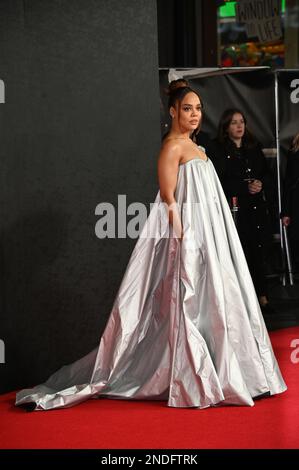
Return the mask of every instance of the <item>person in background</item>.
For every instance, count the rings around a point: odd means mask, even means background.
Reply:
[[[282,207],[281,214],[283,225],[287,227],[290,238],[292,260],[294,263],[294,268],[297,273],[299,270],[299,131],[295,136],[293,140],[287,156],[287,163],[282,201]]]
[[[217,155],[217,151],[215,147],[215,143],[214,141],[207,132],[200,130],[195,134],[194,135],[193,140],[196,141],[197,145],[198,145],[204,148],[206,153],[212,161],[217,171],[217,161],[215,160]]]
[[[265,197],[264,188],[268,178],[266,160],[260,145],[248,129],[246,119],[242,111],[232,108],[224,111],[219,123],[218,134],[216,141],[217,145],[217,155],[215,161],[215,166],[223,186],[224,191],[231,205],[238,210],[237,223],[237,228],[260,304],[263,313],[274,313],[273,309],[269,304],[266,277],[266,257],[271,241],[271,234],[269,212]]]

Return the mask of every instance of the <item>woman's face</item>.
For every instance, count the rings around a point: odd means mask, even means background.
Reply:
[[[244,136],[245,128],[245,122],[243,116],[239,113],[235,113],[232,117],[232,119],[228,128],[228,134],[229,138],[233,140],[242,138]]]
[[[192,132],[197,129],[200,123],[202,118],[201,103],[198,96],[195,93],[191,92],[185,96],[181,102],[177,102],[176,107],[171,108],[170,112],[178,122],[179,127],[182,132]]]

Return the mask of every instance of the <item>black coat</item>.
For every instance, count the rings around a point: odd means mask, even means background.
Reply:
[[[211,157],[230,205],[233,197],[237,197],[238,212],[237,213],[237,226],[240,238],[243,244],[249,242],[259,248],[271,241],[271,228],[268,205],[265,196],[265,188],[271,187],[271,176],[268,171],[266,159],[259,144],[252,147],[242,147],[239,149],[230,141],[225,145],[215,142],[214,153],[214,159],[211,155]],[[262,191],[253,195],[249,193],[248,186],[248,181],[244,181],[249,178],[260,180],[263,184]]]
[[[289,216],[291,219],[290,229],[290,234],[291,238],[295,240],[299,240],[299,150],[295,152],[288,151],[286,173],[284,182],[284,186],[282,202],[282,207],[281,216]]]
[[[200,133],[197,137],[197,143],[205,147],[207,155],[212,161],[218,174],[229,204],[234,196],[238,201],[237,224],[237,228],[255,287],[258,296],[262,296],[267,295],[266,269],[268,250],[271,240],[271,235],[269,211],[265,196],[265,188],[269,194],[274,192],[274,186],[272,181],[272,177],[268,170],[266,160],[260,146],[256,145],[250,148],[243,148],[239,149],[229,140],[226,145],[219,144],[217,141],[211,141],[205,133]],[[250,194],[248,188],[248,182],[243,180],[250,178],[260,180],[263,185],[263,191],[254,195]]]

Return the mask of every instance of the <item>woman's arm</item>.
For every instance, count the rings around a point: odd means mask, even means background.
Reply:
[[[165,143],[160,152],[158,162],[158,176],[161,199],[167,204],[168,214],[170,224],[173,226],[175,237],[182,239],[183,235],[181,219],[176,201],[174,195],[177,183],[177,178],[181,153],[180,146],[176,143]]]

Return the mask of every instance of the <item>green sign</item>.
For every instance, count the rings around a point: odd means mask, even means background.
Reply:
[[[219,8],[219,12],[220,18],[233,17],[235,17],[235,4],[238,2],[234,1],[227,1],[225,5],[224,5]],[[281,4],[282,12],[285,12],[285,1],[287,0],[281,0]]]

